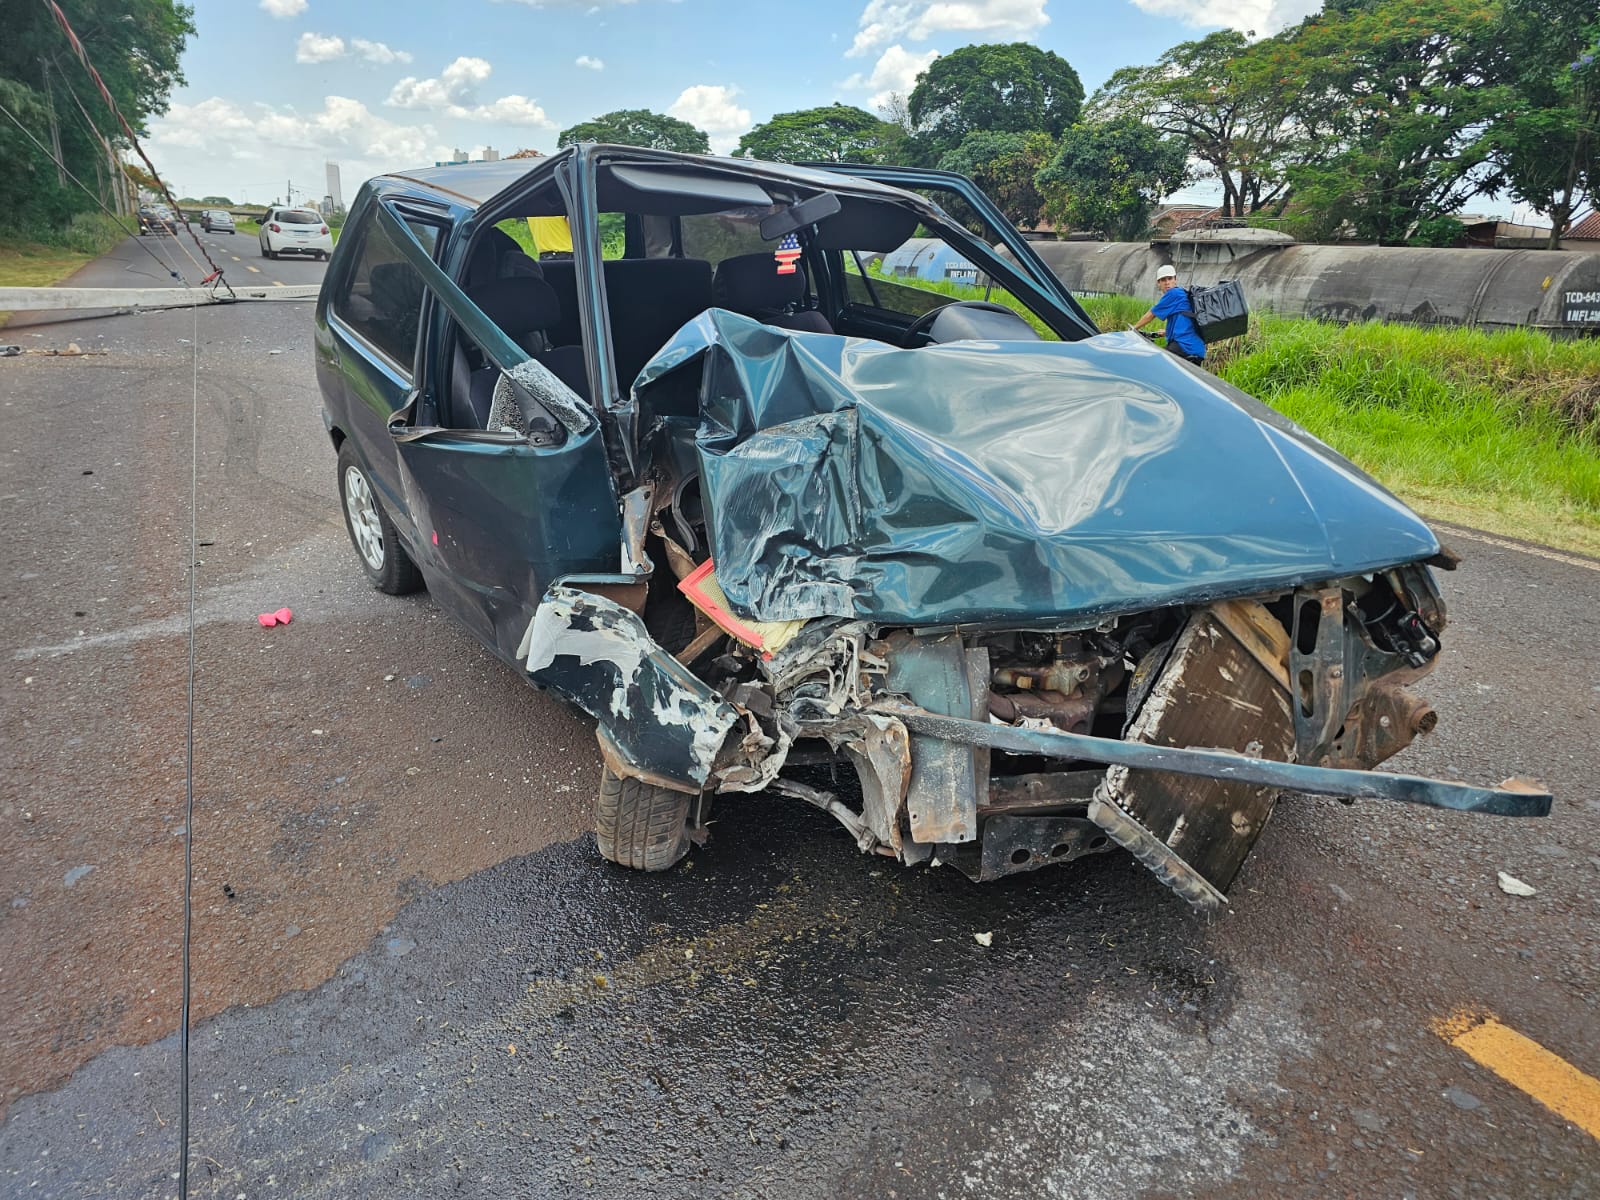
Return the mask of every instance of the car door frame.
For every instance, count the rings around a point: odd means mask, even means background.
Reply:
[[[410,401],[389,422],[405,505],[416,532],[416,562],[438,600],[503,660],[515,663],[519,644],[546,589],[559,579],[574,576],[618,579],[627,559],[618,491],[600,411],[588,405],[585,429],[568,428],[556,445],[536,445],[516,433],[415,424],[417,414],[436,417],[449,407],[440,403],[440,389],[451,385],[441,357],[448,339],[465,331],[502,371],[529,357],[473,304],[451,276],[465,269],[473,232],[488,220],[473,213],[456,223],[446,270],[430,260],[415,238],[401,250],[421,274],[425,290],[424,329],[418,351],[427,357]],[[588,308],[580,303],[586,350],[594,349]],[[406,223],[390,208],[387,214],[403,233]],[[576,214],[578,227],[592,233],[593,223]]]

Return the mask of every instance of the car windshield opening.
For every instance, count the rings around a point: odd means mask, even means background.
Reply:
[[[307,210],[287,210],[278,214],[278,220],[283,223],[292,224],[321,224],[321,218],[317,213]]]

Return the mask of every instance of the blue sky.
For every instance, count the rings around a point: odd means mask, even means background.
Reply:
[[[715,150],[731,150],[741,133],[775,113],[839,101],[872,109],[888,92],[904,92],[932,56],[973,42],[1027,40],[1064,55],[1091,91],[1119,66],[1150,62],[1171,45],[1227,24],[1268,32],[1304,15],[1321,0],[813,0],[783,5],[733,0],[386,0],[195,0],[197,32],[183,60],[188,84],[175,93],[169,114],[150,122],[148,149],[178,194],[262,202],[281,197],[287,182],[320,198],[325,160],[340,162],[346,203],[369,175],[447,157],[452,149],[553,150],[559,129],[615,108],[647,108],[679,115],[709,132]]]

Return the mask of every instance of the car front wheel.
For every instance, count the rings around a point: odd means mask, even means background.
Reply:
[[[652,872],[666,870],[677,864],[687,853],[691,843],[690,816],[694,796],[635,778],[620,778],[604,767],[595,806],[597,847],[602,858],[627,868]]]
[[[424,582],[418,569],[400,542],[394,525],[383,508],[367,475],[350,443],[346,441],[338,456],[339,491],[347,530],[365,574],[378,590],[391,595],[400,595],[416,591]]]

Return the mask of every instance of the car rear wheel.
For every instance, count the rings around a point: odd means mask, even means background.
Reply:
[[[395,527],[385,511],[351,445],[347,441],[338,455],[339,490],[347,529],[364,572],[375,587],[386,594],[399,595],[416,591],[424,582],[418,569],[399,541]]]
[[[691,843],[690,816],[694,796],[637,779],[619,777],[604,767],[595,806],[597,846],[602,857],[621,866],[644,871],[664,871],[676,865],[687,853]]]

